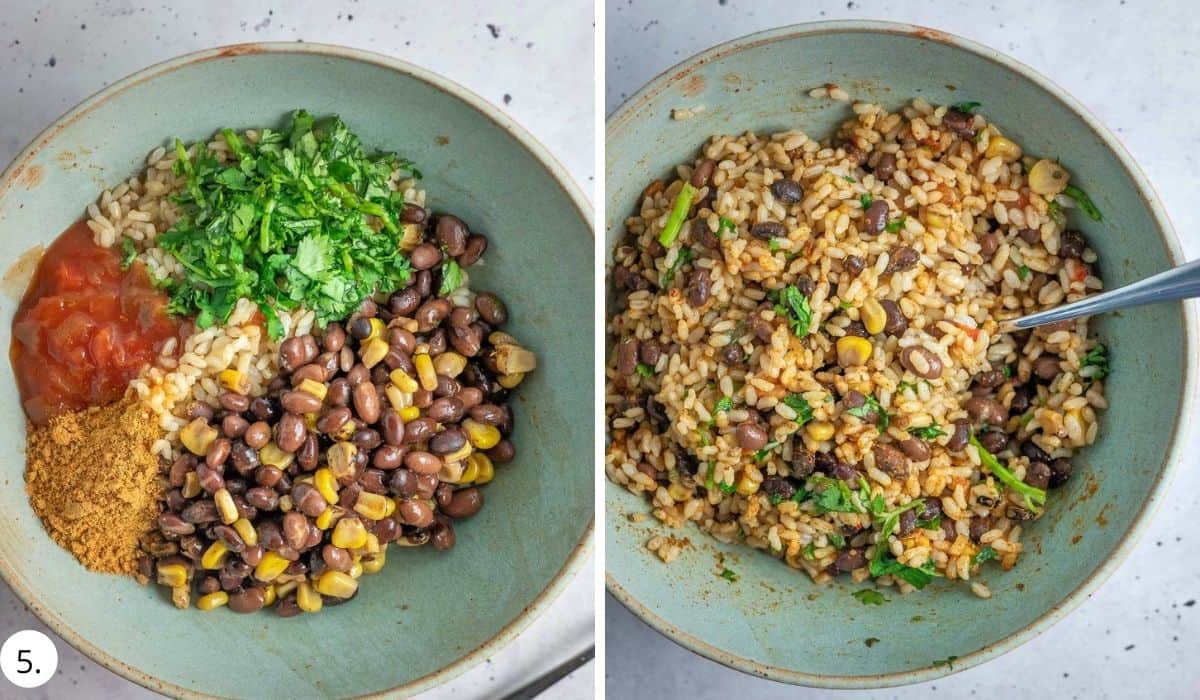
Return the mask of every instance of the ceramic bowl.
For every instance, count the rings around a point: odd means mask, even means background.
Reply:
[[[562,167],[526,132],[478,96],[426,70],[384,56],[337,47],[292,43],[244,45],[192,54],[146,69],[100,92],[47,128],[0,177],[0,258],[9,264],[37,244],[46,244],[80,216],[99,191],[139,172],[147,152],[177,136],[187,141],[209,137],[217,128],[280,125],[292,109],[303,107],[315,115],[340,114],[370,148],[394,149],[419,164],[432,208],[450,210],[492,238],[485,264],[471,270],[473,287],[500,292],[512,311],[512,332],[540,355],[540,367],[522,386],[515,404],[518,457],[486,489],[487,507],[457,528],[458,546],[445,554],[426,548],[392,551],[384,571],[367,579],[353,603],[294,618],[174,609],[159,586],[138,586],[132,579],[89,573],[48,538],[26,500],[23,485],[24,421],[8,362],[0,370],[0,440],[11,446],[0,464],[6,489],[0,490],[0,573],[32,610],[69,643],[128,679],[169,695],[239,697],[346,697],[393,691],[405,695],[435,686],[499,650],[548,605],[586,558],[592,526],[592,295],[577,293],[591,286],[593,241],[589,203]],[[20,270],[11,270],[0,306],[0,346],[8,348],[15,300],[24,288]]]
[[[1130,551],[1162,496],[1180,451],[1196,377],[1196,320],[1191,306],[1175,303],[1142,308],[1096,320],[1094,331],[1110,346],[1113,372],[1106,386],[1111,407],[1103,416],[1099,441],[1076,459],[1076,479],[1051,494],[1046,516],[1025,530],[1026,552],[1012,572],[986,566],[981,575],[994,594],[991,600],[976,599],[965,585],[936,584],[878,607],[864,605],[850,595],[866,584],[818,585],[766,554],[736,546],[723,546],[694,528],[679,532],[695,545],[671,565],[663,565],[643,545],[658,528],[652,522],[630,524],[627,513],[647,511],[645,502],[611,483],[607,485],[606,566],[610,592],[654,628],[696,652],[743,671],[787,682],[828,687],[876,687],[924,681],[975,665],[1020,645],[1063,617],[1101,583]],[[874,100],[894,109],[916,96],[933,103],[981,102],[984,114],[1031,153],[1058,157],[1105,213],[1103,224],[1073,216],[1100,257],[1099,269],[1108,287],[1119,286],[1182,262],[1179,242],[1148,182],[1118,141],[1076,101],[1036,72],[986,47],[932,30],[877,22],[836,22],[789,27],[752,35],[705,51],[668,70],[637,93],[610,118],[607,128],[606,199],[607,250],[612,251],[624,219],[636,210],[641,190],[653,179],[668,177],[676,163],[690,161],[709,135],[798,129],[822,139],[851,114],[848,103],[808,97],[812,88],[835,82],[857,99]],[[718,552],[741,577],[734,585],[714,575]],[[673,108],[692,108],[696,117],[678,122],[670,117]]]

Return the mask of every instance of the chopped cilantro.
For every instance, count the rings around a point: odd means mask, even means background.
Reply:
[[[714,490],[716,487],[714,476],[715,468],[715,463],[710,460],[707,464],[707,471],[705,481],[705,489],[710,492]]]
[[[735,572],[725,567],[720,574],[719,573],[720,577],[732,583],[737,581],[739,577]]]
[[[782,444],[776,441],[770,441],[763,448],[757,451],[754,455],[754,460],[758,462],[764,461],[771,452]]]
[[[917,388],[917,384],[915,383],[904,381],[900,381],[897,386],[897,391],[901,392],[910,389],[915,392]]]
[[[1066,217],[1060,204],[1056,200],[1050,202],[1048,205],[1048,214],[1055,223],[1061,227],[1066,225]]]
[[[859,199],[861,207],[865,210],[865,209],[869,208],[873,201],[873,199],[870,194],[862,194]]]
[[[809,334],[812,317],[812,313],[808,298],[794,285],[790,285],[778,292],[778,302],[775,306],[776,314],[786,319],[794,335],[803,338]]]
[[[915,522],[915,526],[922,529],[931,530],[937,530],[941,528],[942,516],[939,512],[939,514],[929,519],[919,519]]]
[[[127,237],[122,237],[122,258],[120,264],[121,269],[128,269],[132,264],[138,253],[133,240]]]
[[[844,536],[837,532],[829,532],[827,536],[828,541],[835,547],[840,549],[845,546],[845,540]]]
[[[769,250],[773,253],[777,252],[781,249],[781,245],[778,238],[771,238],[768,243]]]
[[[900,231],[905,226],[907,217],[902,215],[902,216],[888,223],[885,227],[885,231],[893,233]]]
[[[1025,281],[1030,275],[1031,271],[1029,267],[1023,264],[1018,267],[1017,272],[1018,277],[1021,281]]]
[[[876,540],[875,551],[870,562],[869,569],[872,576],[878,577],[886,575],[892,575],[907,582],[915,588],[922,589],[935,577],[941,575],[936,572],[932,562],[928,561],[920,567],[913,567],[902,564],[892,555],[888,547],[888,539],[899,523],[900,516],[906,511],[918,507],[924,508],[924,500],[916,499],[892,511],[883,511],[881,503],[872,509],[873,516],[880,524],[880,530]]]
[[[925,440],[932,440],[947,434],[936,421],[929,426],[908,429],[908,433]]]
[[[668,248],[672,245],[679,234],[697,191],[689,182],[685,182],[673,202],[672,209],[667,222],[659,236],[659,242],[664,248]]]
[[[970,114],[982,104],[976,101],[966,101],[954,104],[950,108],[963,113]]]
[[[852,593],[853,597],[865,605],[874,605],[878,606],[890,601],[884,597],[882,593],[874,589],[863,589]]]
[[[735,238],[737,234],[736,225],[729,219],[725,217],[720,217],[717,233],[717,238],[723,238],[727,229]]]
[[[813,483],[815,496],[814,500],[818,513],[838,512],[853,513],[862,513],[866,512],[863,506],[855,502],[849,486],[842,480],[821,476],[816,476],[811,478],[809,483]]]
[[[985,546],[974,555],[971,558],[970,563],[972,567],[976,566],[984,562],[994,559],[998,556],[997,551],[993,548],[989,546]]]
[[[846,300],[842,300],[844,301],[839,302],[838,307],[841,310],[847,310],[853,307],[853,302]]]
[[[1067,185],[1063,193],[1073,199],[1081,210],[1090,218],[1096,221],[1103,221],[1103,215],[1088,195],[1081,189],[1074,185]]]
[[[731,396],[722,396],[722,398],[718,400],[714,407],[713,413],[723,412],[727,412],[731,410],[733,406],[733,401]]]
[[[1030,411],[1020,417],[1019,421],[1022,426],[1027,425],[1034,419],[1034,411]]]
[[[813,419],[813,409],[806,399],[801,394],[795,393],[791,393],[784,398],[783,403],[797,413],[797,417],[794,421],[802,426]]]
[[[1108,362],[1107,349],[1104,344],[1098,344],[1087,353],[1080,362],[1080,374],[1090,381],[1106,378],[1111,373]]]
[[[1046,497],[1046,492],[1042,489],[1027,484],[1021,481],[1006,467],[980,444],[976,437],[973,433],[969,439],[970,444],[976,447],[982,463],[1006,486],[1024,495],[1027,508],[1034,513],[1040,512],[1040,507],[1045,505]]]
[[[732,483],[728,483],[723,481],[717,484],[717,485],[720,490],[727,495],[732,494],[736,491],[736,486]]]
[[[805,559],[811,560],[815,558],[815,542],[810,542],[802,549],[802,553]]]
[[[848,175],[843,175],[842,178],[847,182],[853,183],[858,181],[852,176]]]
[[[691,261],[694,257],[694,253],[690,247],[684,247],[680,249],[678,254],[674,261],[663,275],[661,287],[666,287],[670,286],[679,268],[683,265]]]
[[[1012,378],[1014,375],[1014,371],[1011,365],[1007,364],[1003,366],[1003,374],[1005,378]]]
[[[459,264],[454,259],[449,259],[442,264],[442,278],[439,290],[439,295],[447,297],[463,285],[463,271]]]
[[[651,377],[654,373],[654,369],[650,365],[643,363],[637,363],[636,370],[639,375],[645,378]]]
[[[890,416],[878,401],[873,395],[867,395],[863,405],[846,410],[848,414],[863,420],[871,413],[875,413],[877,430],[881,433],[886,430],[890,422]]]
[[[375,291],[400,289],[410,276],[410,263],[399,247],[405,231],[399,222],[404,203],[402,194],[388,187],[394,170],[402,170],[414,177],[421,176],[411,163],[391,153],[366,155],[357,136],[337,117],[316,121],[304,110],[296,110],[283,131],[264,129],[257,143],[245,142],[229,128],[221,132],[234,160],[224,165],[203,145],[193,157],[177,139],[174,173],[185,181],[183,191],[174,198],[181,215],[176,224],[157,238],[157,244],[178,260],[184,270],[182,279],[169,278],[161,284],[170,297],[169,313],[193,316],[201,329],[225,322],[242,296],[258,304],[272,339],[284,332],[276,310],[288,311],[303,306],[315,312],[317,326],[347,316]]]

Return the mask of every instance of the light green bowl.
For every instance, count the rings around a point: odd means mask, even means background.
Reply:
[[[1025,530],[1026,552],[1012,572],[986,565],[981,576],[995,594],[990,601],[974,597],[965,585],[937,584],[879,607],[863,605],[850,595],[868,584],[818,585],[766,554],[735,546],[723,546],[692,527],[681,532],[696,546],[670,565],[661,564],[643,545],[658,528],[652,523],[632,525],[624,515],[648,510],[645,502],[611,483],[607,485],[606,565],[609,591],[649,624],[690,649],[742,671],[787,682],[828,687],[878,687],[923,681],[976,665],[1020,645],[1063,617],[1112,573],[1132,547],[1161,498],[1180,451],[1196,383],[1196,319],[1192,306],[1175,303],[1137,309],[1097,320],[1093,328],[1110,347],[1114,372],[1107,382],[1108,409],[1096,445],[1076,459],[1076,478],[1051,494],[1046,516]],[[848,104],[807,97],[810,89],[834,82],[858,99],[877,100],[894,109],[915,96],[934,103],[981,102],[983,112],[1031,153],[1059,158],[1106,215],[1103,224],[1073,216],[1100,257],[1099,269],[1108,287],[1117,287],[1183,261],[1178,240],[1148,182],[1118,141],[1065,92],[1028,68],[988,48],[932,30],[877,22],[830,22],[771,30],[712,48],[670,69],[637,93],[610,118],[607,131],[606,202],[607,247],[611,252],[626,217],[635,212],[641,190],[653,179],[667,177],[677,163],[689,161],[712,133],[766,132],[797,128],[822,139],[851,114]],[[714,575],[714,556],[720,551],[741,577],[734,585]],[[672,121],[670,109],[705,107],[691,120]]]
[[[189,140],[209,137],[218,127],[278,126],[293,108],[342,116],[368,147],[396,150],[419,164],[432,209],[452,211],[492,240],[484,264],[470,271],[474,288],[499,292],[512,311],[512,332],[540,355],[540,368],[522,385],[515,400],[517,457],[485,490],[487,504],[480,514],[457,526],[458,544],[451,552],[393,548],[384,571],[367,579],[352,603],[296,618],[175,610],[158,586],[139,587],[132,579],[88,573],[45,535],[23,492],[24,421],[8,362],[1,363],[0,440],[11,446],[0,464],[0,573],[33,611],[68,642],[128,679],[169,695],[241,697],[355,696],[389,691],[408,694],[436,686],[497,651],[547,607],[589,554],[594,491],[592,475],[593,305],[591,293],[593,246],[590,206],[566,173],[525,131],[474,94],[420,68],[376,54],[306,43],[244,45],[192,54],[142,71],[98,93],[41,133],[0,178],[0,259],[10,264],[34,245],[47,243],[79,217],[101,189],[139,172],[148,151],[176,136]],[[6,277],[7,295],[0,300],[0,346],[8,348],[17,289]]]

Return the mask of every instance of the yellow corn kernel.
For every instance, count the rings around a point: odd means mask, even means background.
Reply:
[[[375,554],[380,551],[380,544],[377,536],[372,532],[368,532],[366,539],[366,542],[362,547],[355,551],[355,554],[362,556],[364,555]]]
[[[422,353],[416,355],[413,360],[417,373],[417,377],[421,387],[428,391],[434,391],[437,387],[437,382],[436,373],[433,366],[432,361],[428,354]]]
[[[327,569],[317,580],[315,586],[316,590],[323,595],[339,598],[350,598],[357,591],[358,585],[357,580],[345,573]]]
[[[235,369],[226,369],[218,373],[218,381],[221,386],[230,391],[243,395],[247,394],[250,388],[250,382],[248,377],[243,373]]]
[[[198,476],[195,471],[188,471],[185,476],[185,482],[181,490],[182,494],[185,498],[195,498],[201,491],[201,487],[199,483]]]
[[[668,494],[676,503],[682,503],[691,499],[692,495],[692,491],[677,483],[671,483],[667,490]]]
[[[343,515],[343,510],[339,507],[334,506],[327,508],[315,519],[315,523],[320,530],[327,530],[333,526]]]
[[[339,479],[353,475],[355,471],[354,458],[357,452],[357,446],[350,442],[342,441],[334,444],[327,452],[327,461],[333,476]]]
[[[314,474],[312,483],[328,504],[335,504],[338,500],[338,495],[337,482],[330,468],[325,467],[318,469]]]
[[[180,440],[189,451],[198,456],[206,456],[209,446],[218,438],[218,430],[210,425],[202,418],[196,418],[181,429],[179,435]]]
[[[361,577],[364,572],[364,567],[360,560],[356,559],[352,564],[347,574],[356,579]]]
[[[361,565],[363,573],[370,574],[378,573],[382,569],[386,562],[386,550],[381,550],[379,553],[367,555],[362,558]]]
[[[501,436],[499,430],[494,426],[468,418],[461,423],[470,443],[476,448],[482,450],[490,449],[500,442]]]
[[[838,361],[842,367],[851,367],[864,365],[870,358],[872,353],[872,345],[867,339],[856,336],[844,336],[836,342]]]
[[[382,338],[386,328],[386,326],[382,320],[376,317],[373,317],[369,320],[371,329],[369,334],[365,340],[370,341],[378,338]]]
[[[825,441],[831,439],[834,433],[834,428],[833,424],[825,421],[815,421],[807,424],[805,427],[806,432],[810,438],[816,441]]]
[[[309,413],[303,414],[303,419],[308,430],[312,432],[318,432],[316,426],[319,417],[318,413],[313,412]]]
[[[478,466],[478,474],[475,480],[476,485],[483,485],[492,481],[495,473],[494,464],[492,460],[486,454],[480,453],[475,453],[468,459],[475,459]]]
[[[361,358],[364,365],[369,369],[373,368],[376,365],[385,357],[389,349],[388,343],[381,338],[375,338],[362,344]]]
[[[461,354],[454,352],[445,352],[433,359],[433,366],[437,374],[453,378],[464,372],[467,362],[466,358]]]
[[[165,564],[159,563],[157,566],[157,582],[162,585],[174,588],[185,586],[188,578],[188,574],[187,567],[182,564]]]
[[[750,496],[754,494],[759,490],[760,482],[752,478],[749,474],[744,474],[738,481],[736,487],[736,492],[743,496]]]
[[[264,607],[268,607],[276,602],[277,596],[276,587],[273,585],[268,585],[263,588],[264,594]]]
[[[284,470],[290,465],[294,458],[294,455],[284,451],[273,441],[269,442],[260,449],[259,456],[262,463]]]
[[[173,587],[171,596],[173,605],[180,609],[187,609],[190,604],[190,588],[187,586]]]
[[[461,482],[462,476],[465,470],[465,461],[444,462],[442,467],[437,474],[439,480],[446,483],[456,484]]]
[[[477,455],[473,454],[463,461],[463,469],[458,479],[455,483],[465,484],[474,482],[478,477],[479,470],[477,460],[473,458]]]
[[[331,541],[333,545],[345,549],[357,549],[365,545],[367,540],[367,532],[362,522],[357,518],[343,518],[336,523],[332,534]]]
[[[204,552],[201,558],[201,565],[204,569],[213,570],[220,569],[223,565],[229,553],[227,546],[221,540],[217,540]]]
[[[494,358],[496,367],[501,374],[523,374],[534,370],[537,366],[536,355],[528,350],[513,343],[496,344]]]
[[[398,248],[405,253],[409,252],[421,243],[424,235],[424,226],[421,224],[402,224],[402,236],[398,244]]]
[[[290,494],[286,494],[280,497],[278,506],[281,512],[287,513],[293,509],[293,502]]]
[[[444,463],[447,462],[451,462],[464,461],[469,455],[473,453],[474,448],[469,441],[457,450],[441,457]]]
[[[231,494],[226,488],[222,487],[214,493],[214,501],[223,523],[227,525],[233,524],[238,518],[238,511]]]
[[[928,228],[941,229],[946,228],[949,224],[946,218],[938,214],[930,212],[927,212],[925,216],[924,223]]]
[[[245,518],[239,518],[233,524],[234,529],[242,539],[245,544],[249,547],[257,546],[258,540],[257,532],[252,523]]]
[[[385,511],[384,518],[390,518],[396,512],[397,506],[396,502],[393,498],[385,497]]]
[[[398,411],[403,422],[407,423],[420,417],[420,409],[414,406],[408,406],[403,408]]]
[[[523,380],[526,374],[519,372],[516,373],[504,374],[499,377],[496,382],[506,389],[515,389]]]
[[[273,588],[275,589],[277,598],[282,598],[292,593],[296,588],[298,581],[296,580],[289,580],[274,584]]]
[[[320,595],[308,581],[302,581],[297,585],[296,601],[299,608],[303,611],[309,613],[314,613],[319,612],[322,608],[323,602]]]
[[[394,386],[401,391],[411,394],[418,390],[420,386],[417,381],[406,373],[403,369],[398,368],[393,370],[389,374],[389,379]]]
[[[280,555],[271,551],[267,551],[263,556],[259,564],[255,567],[254,576],[257,580],[264,582],[268,582],[272,581],[279,576],[290,566],[290,562]]]
[[[229,599],[228,593],[222,590],[207,594],[199,598],[195,604],[198,609],[208,611],[226,605]]]
[[[1046,197],[1054,197],[1063,191],[1069,183],[1070,175],[1062,166],[1052,160],[1041,159],[1030,170],[1028,176],[1029,187],[1033,192]]]
[[[402,391],[392,384],[389,384],[384,387],[384,393],[388,401],[389,406],[396,411],[412,405],[412,395]]]
[[[367,518],[374,521],[381,520],[386,517],[387,505],[387,497],[382,495],[366,491],[361,491],[353,507],[354,511]]]
[[[860,309],[860,317],[868,333],[872,335],[882,332],[887,320],[886,312],[878,300],[872,298],[867,298],[863,303]]]
[[[991,158],[999,156],[1004,163],[1012,163],[1020,159],[1022,155],[1022,150],[1020,146],[1009,139],[998,134],[992,134],[989,138],[989,142],[985,154],[987,158]]]
[[[296,390],[305,392],[323,401],[327,395],[328,387],[324,383],[311,379],[303,379],[296,388]]]

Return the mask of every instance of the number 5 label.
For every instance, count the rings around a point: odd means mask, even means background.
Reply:
[[[10,636],[0,648],[0,670],[11,683],[21,688],[35,688],[47,683],[57,670],[58,654],[53,642],[47,635],[35,630],[22,630]]]

